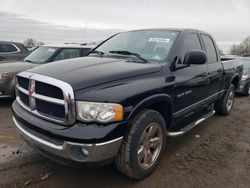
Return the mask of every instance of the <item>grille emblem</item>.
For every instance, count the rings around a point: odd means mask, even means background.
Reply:
[[[35,80],[30,80],[29,85],[29,105],[31,110],[34,110],[36,105],[35,102],[35,98],[33,96],[35,93]]]

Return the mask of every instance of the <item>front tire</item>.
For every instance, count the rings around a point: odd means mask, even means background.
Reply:
[[[139,180],[145,178],[151,174],[156,168],[162,154],[164,150],[166,141],[166,126],[164,118],[162,117],[160,113],[154,110],[144,110],[136,116],[129,124],[129,129],[127,134],[124,138],[122,146],[117,157],[116,158],[115,163],[119,171],[131,178]]]
[[[222,99],[221,99],[215,103],[215,110],[217,114],[225,116],[230,114],[230,113],[232,109],[234,104],[235,92],[235,87],[232,83],[230,86],[230,87],[227,92],[226,95],[224,95]]]
[[[248,83],[245,87],[244,93],[242,93],[246,96],[249,96],[250,87],[250,83]]]

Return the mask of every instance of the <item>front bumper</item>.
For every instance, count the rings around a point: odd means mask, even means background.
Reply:
[[[12,98],[14,95],[14,87],[12,83],[12,80],[10,79],[6,80],[0,80],[0,98]]]
[[[43,154],[47,157],[61,163],[72,164],[98,163],[110,160],[114,158],[117,154],[121,146],[123,140],[123,136],[121,135],[114,138],[105,139],[105,141],[99,142],[100,141],[92,142],[88,141],[83,137],[87,134],[82,134],[82,139],[86,141],[83,141],[74,139],[70,140],[65,137],[58,135],[46,134],[43,132],[39,131],[40,129],[37,125],[41,126],[41,122],[43,123],[43,127],[49,127],[45,123],[51,123],[44,120],[36,121],[40,118],[35,117],[31,114],[29,118],[27,116],[27,112],[19,107],[15,101],[12,108],[13,110],[13,120],[16,128],[26,142],[33,147],[38,151]],[[102,125],[98,131],[98,126],[95,130],[90,129],[89,135],[96,136],[95,131],[97,132],[99,131],[99,136],[102,129]],[[67,129],[62,130],[57,127],[54,127],[53,130],[59,134],[61,130],[65,133]],[[74,133],[73,128],[68,128],[68,137]],[[86,126],[82,126],[82,130],[87,130]],[[74,125],[71,127],[76,127],[79,125]],[[72,135],[73,139],[76,135]],[[111,130],[108,135],[111,135]]]

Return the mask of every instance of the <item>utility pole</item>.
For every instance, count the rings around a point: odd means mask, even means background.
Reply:
[[[82,41],[84,44],[85,40],[84,42],[86,35],[88,24],[88,22],[86,22],[83,32]]]

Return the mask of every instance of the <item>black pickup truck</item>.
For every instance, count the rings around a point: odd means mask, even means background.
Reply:
[[[238,87],[242,75],[243,65],[237,60],[226,60],[220,59],[217,46],[210,34],[192,29],[147,29],[120,33],[111,37],[91,51],[87,57],[61,61],[61,63],[43,65],[18,74],[16,89],[17,97],[12,107],[13,111],[13,119],[17,129],[26,141],[44,155],[54,160],[65,164],[86,166],[106,164],[113,161],[121,172],[134,179],[141,179],[150,175],[156,167],[164,151],[167,136],[179,136],[190,130],[214,114],[227,115],[231,112],[233,106],[235,91]]]

